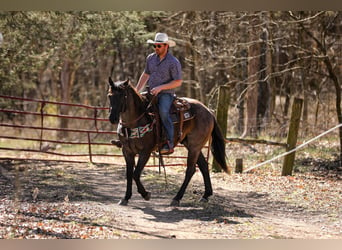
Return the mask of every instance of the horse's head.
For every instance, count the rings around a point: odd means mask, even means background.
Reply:
[[[127,89],[128,89],[130,85],[128,80],[120,82],[115,82],[115,84],[109,76],[109,88],[108,95],[110,102],[110,108],[109,119],[112,124],[115,124],[119,122],[119,118],[121,113],[125,111],[127,102]]]

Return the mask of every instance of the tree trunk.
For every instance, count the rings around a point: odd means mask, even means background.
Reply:
[[[257,116],[258,94],[258,84],[259,76],[258,72],[260,67],[259,68],[260,42],[255,42],[249,46],[248,55],[249,59],[248,68],[249,84],[246,96],[246,110],[247,112],[245,125],[245,129],[242,137],[250,136],[251,137],[257,137]],[[258,37],[254,31],[250,40],[257,41]]]
[[[244,82],[244,81],[239,82],[236,87],[237,95],[239,97],[238,102],[238,118],[237,131],[240,135],[244,132],[245,108],[245,96],[244,92],[247,86]],[[244,59],[239,67],[240,77],[243,80],[248,78],[247,62],[248,61]],[[240,52],[240,57],[243,58],[247,58],[248,54],[247,50],[245,49]]]
[[[265,125],[266,124],[269,111],[270,95],[270,91],[269,84],[267,78],[268,58],[267,47],[268,33],[266,29],[263,32],[261,37],[262,41],[260,53],[260,73],[258,85],[259,91],[258,95],[257,116],[257,124],[258,132],[260,132]]]
[[[71,91],[74,83],[75,75],[75,68],[74,64],[71,60],[67,59],[66,59],[63,64],[61,72],[61,101],[63,102],[70,103],[71,101]],[[60,128],[64,129],[68,129],[69,119],[64,118],[60,118]],[[63,115],[68,115],[69,113],[69,106],[64,105],[60,105],[60,114]],[[59,138],[63,138],[67,136],[69,134],[65,131],[61,131],[59,134]]]
[[[336,92],[336,108],[337,116],[339,124],[342,124],[342,117],[341,98],[341,86],[339,80],[339,79],[334,72],[330,61],[328,57],[326,56],[324,60],[325,63],[329,73],[329,75],[334,84]],[[340,150],[340,167],[342,164],[342,127],[340,127],[339,130]]]

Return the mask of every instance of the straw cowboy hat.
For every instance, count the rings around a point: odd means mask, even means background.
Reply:
[[[160,43],[164,43],[169,45],[169,47],[174,47],[176,44],[176,42],[172,40],[169,39],[167,34],[165,33],[157,33],[155,36],[155,37],[154,41],[150,39],[147,42],[147,43],[152,44]]]

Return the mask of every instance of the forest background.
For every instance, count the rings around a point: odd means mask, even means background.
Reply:
[[[144,68],[146,56],[154,50],[146,44],[147,39],[153,39],[156,32],[166,32],[178,45],[170,51],[181,61],[183,69],[183,86],[177,90],[177,95],[196,98],[215,110],[217,106],[217,94],[220,86],[228,86],[230,94],[227,132],[242,137],[255,137],[266,136],[274,138],[284,138],[287,132],[291,105],[294,98],[303,98],[303,109],[300,132],[302,137],[310,137],[342,123],[341,98],[341,46],[342,16],[340,11],[256,11],[252,12],[202,11],[81,11],[77,12],[41,11],[1,11],[0,19],[0,94],[5,95],[84,104],[105,107],[109,105],[107,98],[107,80],[109,76],[116,80],[130,79],[135,85]],[[14,106],[23,110],[38,109],[38,107],[17,101],[1,100],[0,107]],[[339,152],[335,157],[342,159],[342,127],[335,133],[339,140]],[[0,120],[26,119],[13,114],[1,113]],[[48,110],[61,114],[70,114],[70,107],[62,106],[56,110]],[[72,120],[61,119],[58,126],[63,128],[71,126]],[[30,123],[39,122],[31,118]]]

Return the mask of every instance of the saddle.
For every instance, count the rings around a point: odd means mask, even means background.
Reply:
[[[170,112],[172,120],[174,123],[178,123],[184,121],[192,119],[194,116],[191,111],[190,108],[191,108],[190,104],[186,99],[182,98],[176,97],[171,107]]]
[[[182,139],[182,135],[183,125],[184,121],[187,121],[192,119],[196,116],[191,112],[191,106],[189,102],[186,99],[182,98],[176,97],[170,109],[171,118],[175,126],[179,125],[178,126],[179,129],[178,134],[178,140]]]
[[[178,139],[181,139],[182,135],[183,123],[186,121],[193,119],[195,116],[192,112],[190,103],[184,98],[179,97],[175,97],[175,98],[172,105],[171,104],[170,113],[171,119],[175,126],[178,126],[179,130],[178,137]],[[142,94],[148,98],[148,100],[153,100],[150,98],[154,98],[147,92],[145,92]],[[155,106],[153,109],[153,113],[156,113],[158,116],[158,110]],[[161,126],[162,130],[163,132],[163,126]],[[154,102],[153,106],[157,104],[155,103]],[[157,123],[159,124],[159,120]]]

